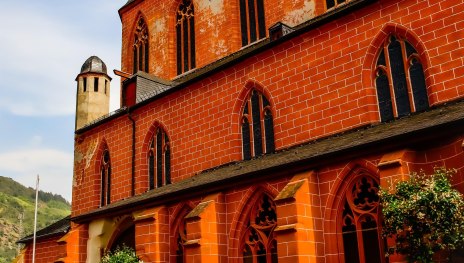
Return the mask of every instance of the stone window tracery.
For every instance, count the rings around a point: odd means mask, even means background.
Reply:
[[[176,43],[177,65],[177,74],[181,74],[194,68],[195,68],[195,38],[194,15],[194,6],[192,0],[182,0],[177,11],[176,18]]]
[[[149,169],[149,190],[153,189],[156,187],[161,187],[171,183],[171,171],[170,164],[171,166],[170,146],[169,139],[165,131],[161,127],[157,127],[154,135],[150,143],[150,147],[148,155]]]
[[[101,194],[101,198],[100,205],[103,206],[107,205],[111,203],[111,164],[109,151],[106,148],[103,153],[101,163]]]
[[[277,225],[277,221],[276,208],[274,203],[267,195],[263,195],[262,199],[259,200],[253,209],[245,232],[242,238],[242,243],[243,263],[278,263],[277,244],[275,237],[274,230]]]
[[[366,174],[360,174],[351,184],[345,194],[342,205],[343,205],[340,221],[341,233],[343,242],[344,258],[346,263],[384,262],[384,258],[382,255],[382,245],[379,227],[380,217],[379,198],[378,194],[379,188],[378,182],[372,177]]]
[[[149,62],[149,49],[148,32],[148,28],[143,18],[139,17],[136,27],[134,35],[133,54],[133,74],[137,73],[137,71],[141,71],[148,72]]]
[[[263,0],[240,0],[240,14],[241,28],[242,42],[242,46],[245,46],[258,40],[266,37],[266,29],[265,22],[264,5]]]
[[[391,120],[408,115],[412,112],[421,111],[428,109],[429,105],[424,72],[419,55],[413,46],[408,42],[392,34],[384,43],[377,60],[375,72],[375,85],[376,85],[380,116],[382,122]]]
[[[253,89],[249,96],[247,99],[243,109],[241,121],[243,157],[245,160],[249,160],[254,156],[258,156],[264,153],[271,153],[275,151],[274,138],[273,119],[271,106],[267,98],[261,93]]]

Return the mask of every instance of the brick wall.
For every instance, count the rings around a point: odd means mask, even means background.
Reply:
[[[36,246],[35,263],[46,263],[55,262],[59,259],[64,259],[66,256],[66,244],[58,244],[57,241],[62,237],[60,236],[41,240],[37,240]],[[27,247],[24,259],[26,263],[32,262],[32,242]]]
[[[172,161],[172,179],[173,183],[210,168],[241,159],[241,139],[239,124],[239,116],[243,102],[251,87],[255,87],[269,97],[273,112],[276,150],[280,150],[319,138],[379,121],[376,95],[372,75],[377,52],[386,35],[394,32],[406,38],[416,47],[424,64],[430,104],[434,106],[464,97],[464,60],[464,43],[462,39],[464,22],[460,18],[464,12],[464,1],[396,1],[391,0],[377,2],[263,52],[187,87],[163,97],[131,113],[136,122],[136,157],[135,170],[136,194],[147,190],[147,153],[151,127],[157,122],[162,123],[170,137]],[[116,201],[131,196],[131,155],[132,129],[131,122],[127,116],[122,116],[77,136],[76,151],[73,214],[78,214],[99,207],[99,161],[105,144],[109,148],[112,164],[112,200]],[[130,55],[127,51],[134,22],[138,11],[142,10],[151,26],[156,23],[159,16],[159,10],[172,10],[175,5],[152,1],[144,1],[123,14],[123,69],[129,68]],[[174,60],[168,59],[168,63],[156,63],[162,54],[171,54],[170,45],[153,42],[152,46],[164,50],[153,50],[152,65],[172,65]],[[172,44],[172,32],[163,29],[159,34],[166,34],[167,41]],[[204,55],[208,58],[204,62],[198,61],[198,65],[207,64],[214,56]],[[237,46],[232,37],[229,45]],[[224,4],[224,11],[232,7]],[[270,2],[266,1],[266,7],[271,8]]]

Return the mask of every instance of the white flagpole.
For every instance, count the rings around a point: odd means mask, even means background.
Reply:
[[[36,239],[37,221],[38,200],[39,184],[39,175],[37,175],[36,188],[36,192],[35,207],[34,224],[33,242],[33,250],[32,259],[32,263],[35,263],[35,257]]]

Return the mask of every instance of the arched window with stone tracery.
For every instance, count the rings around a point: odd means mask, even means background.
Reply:
[[[343,200],[339,211],[341,211],[338,223],[340,233],[343,245],[344,263],[357,263],[380,262],[384,262],[383,250],[379,227],[380,225],[380,212],[378,190],[379,192],[379,184],[377,180],[369,174],[364,172],[359,172],[350,182],[345,194],[342,196]]]
[[[137,71],[141,71],[148,72],[149,64],[149,49],[148,32],[148,28],[143,17],[139,17],[136,26],[134,35],[133,54],[133,74],[137,73]]]
[[[239,0],[240,12],[241,33],[242,39],[242,46],[245,46],[258,40],[266,37],[265,15],[264,4],[264,0]]]
[[[277,220],[276,207],[272,199],[268,196],[264,194],[253,207],[247,223],[246,229],[241,238],[241,248],[243,259],[243,263],[278,263],[277,246],[277,242],[275,238],[274,230],[277,225]]]
[[[195,68],[195,37],[194,14],[194,6],[192,0],[182,0],[177,10],[176,17],[176,46],[177,68],[177,74],[181,74]]]
[[[255,156],[259,156],[266,153],[271,153],[275,151],[274,136],[274,128],[272,111],[270,102],[262,93],[254,89],[253,89],[247,98],[244,106],[243,107],[241,120],[242,142],[243,159],[248,160]]]
[[[395,35],[390,35],[384,42],[377,58],[375,72],[375,85],[376,85],[380,116],[382,122],[393,120],[395,118],[406,116],[413,112],[423,111],[429,109],[429,104],[423,65],[419,54],[413,45],[403,38]]]
[[[148,168],[149,190],[167,185],[171,183],[171,154],[169,137],[162,127],[158,126],[156,129],[152,139],[151,139],[149,144],[150,146],[148,154],[148,162],[149,166]]]

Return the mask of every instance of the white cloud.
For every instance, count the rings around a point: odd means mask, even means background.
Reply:
[[[73,161],[73,155],[68,153],[52,149],[39,149],[20,150],[4,153],[0,153],[0,174],[6,176],[10,177],[24,185],[30,187],[35,187],[35,178],[38,173],[41,179],[40,189],[44,191],[59,194],[71,201]]]

